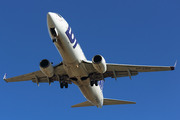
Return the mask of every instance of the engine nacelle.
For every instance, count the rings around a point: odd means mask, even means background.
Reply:
[[[107,68],[105,59],[100,55],[95,55],[92,60],[93,67],[100,73],[102,73],[106,72]]]
[[[50,62],[46,59],[43,59],[40,63],[40,68],[43,73],[48,77],[52,77],[54,74],[54,68]]]

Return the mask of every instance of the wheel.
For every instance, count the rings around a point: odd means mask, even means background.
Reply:
[[[65,85],[65,88],[68,88],[68,83],[66,81]]]
[[[98,86],[98,82],[99,81],[95,80],[95,85]]]
[[[90,85],[93,86],[94,85],[94,81],[90,81]]]
[[[54,42],[52,43],[57,42],[57,39],[55,37],[52,41]]]
[[[60,88],[63,89],[64,85],[64,83],[60,83]]]

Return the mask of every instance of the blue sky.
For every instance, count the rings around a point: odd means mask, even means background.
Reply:
[[[179,34],[180,30],[180,1],[178,0],[135,0],[90,0],[92,1],[76,0],[72,1],[68,0],[61,1],[61,0],[26,1],[20,0],[15,1],[11,0],[1,0],[0,3],[0,33],[0,54],[1,58],[0,63],[0,74],[3,78],[4,73],[8,73],[8,77],[12,77],[23,74],[39,70],[39,62],[45,58],[57,64],[63,60],[50,39],[47,29],[46,16],[49,11],[61,14],[67,21],[70,25],[87,58],[91,60],[94,55],[99,54],[103,55],[106,61],[110,63],[149,65],[173,66],[176,60],[180,60],[179,51],[180,53],[180,38]],[[6,83],[2,78],[0,81],[0,119],[6,120],[15,119],[22,120],[43,119],[47,120],[52,119],[96,119],[141,120],[167,120],[171,119],[176,120],[180,120],[180,90],[179,69],[178,63],[175,71],[143,73],[140,73],[131,80],[127,77],[119,78],[117,82],[113,79],[107,77],[104,88],[104,97],[126,100],[136,101],[136,105],[129,105],[105,106],[101,109],[95,107],[77,108],[72,108],[69,106],[82,102],[86,100],[81,93],[76,85],[70,85],[68,89],[60,89],[58,81],[50,85],[41,83],[39,87],[30,81],[26,82]]]

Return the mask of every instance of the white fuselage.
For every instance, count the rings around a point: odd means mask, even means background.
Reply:
[[[70,27],[64,18],[58,14],[50,12],[47,14],[47,18],[48,30],[50,35],[52,39],[56,39],[56,41],[54,43],[59,52],[63,59],[63,66],[67,74],[68,74],[69,78],[75,78],[77,79],[72,82],[77,85],[84,96],[87,100],[96,106],[101,108],[103,105],[103,94],[99,86],[90,86],[90,82],[89,78],[86,80],[81,80],[82,77],[86,77],[88,76],[88,72],[86,68],[82,65],[81,64],[83,60],[86,60],[86,58],[83,52],[74,35],[71,28]],[[50,29],[53,28],[54,28],[56,33],[56,36],[53,35]]]

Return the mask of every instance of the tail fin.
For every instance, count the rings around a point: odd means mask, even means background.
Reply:
[[[104,80],[100,80],[102,81],[98,81],[100,82],[98,83],[100,87],[100,88],[102,91],[103,92]]]

